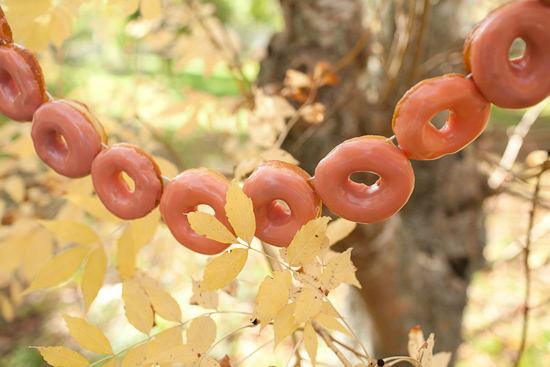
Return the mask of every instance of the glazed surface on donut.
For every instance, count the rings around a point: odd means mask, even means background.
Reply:
[[[454,153],[462,149],[480,135],[486,127],[491,111],[491,107],[487,100],[481,95],[474,82],[458,74],[448,74],[444,76],[422,81],[408,91],[396,106],[392,123],[392,127],[400,147],[408,158],[420,160],[431,160],[439,158],[444,155]],[[449,117],[446,124],[440,130],[433,126],[429,121],[438,113],[449,109]]]
[[[414,187],[414,175],[410,162],[402,152],[384,137],[374,136],[364,136],[345,141],[333,149],[319,164],[316,168],[314,182],[316,192],[330,211],[348,220],[364,223],[374,223],[387,219],[398,211],[408,200]],[[355,172],[370,172],[380,176],[379,180],[374,184],[369,186],[351,181],[349,176]]]
[[[550,7],[537,0],[509,2],[493,11],[473,29],[466,41],[464,48],[464,61],[467,72],[473,74],[473,78],[484,96],[492,103],[500,107],[514,109],[530,107],[540,102],[550,94],[550,74],[548,70],[550,63],[550,28],[548,24],[550,17]],[[522,39],[526,46],[524,55],[509,61],[509,51],[513,41],[518,38]]]
[[[92,163],[95,157],[102,149],[101,142],[107,143],[106,136],[100,124],[95,127],[90,121],[90,113],[84,114],[79,110],[73,107],[73,102],[58,100],[45,103],[39,107],[34,116],[31,134],[36,151],[41,160],[58,173],[67,177],[76,178],[90,174]],[[102,136],[96,130],[101,128]]]
[[[215,212],[216,218],[226,226],[232,233],[233,231],[225,214],[226,196],[230,183],[223,175],[205,168],[199,168],[185,171],[171,180],[165,189],[160,202],[160,212],[168,228],[179,243],[193,251],[203,254],[212,255],[224,251],[229,245],[208,239],[204,236],[194,232],[190,225],[186,214],[197,210],[198,206],[202,204],[210,206]]]
[[[117,216],[123,219],[135,219],[145,216],[158,205],[163,191],[163,181],[159,168],[151,157],[139,147],[128,144],[116,144],[97,155],[93,162],[91,171],[94,187],[98,196],[107,209]],[[135,182],[135,188],[132,192],[121,175],[123,171]]]
[[[309,221],[318,217],[321,209],[321,203],[314,190],[308,174],[297,166],[288,163],[277,161],[268,161],[259,166],[246,181],[243,187],[243,192],[252,199],[256,221],[256,237],[265,242],[278,247],[287,247],[298,230]],[[276,200],[282,200],[288,205],[288,209]]]
[[[13,120],[23,122],[32,120],[33,115],[38,107],[49,99],[46,93],[44,80],[40,66],[34,55],[21,46],[10,43],[11,44],[0,45],[0,113]]]

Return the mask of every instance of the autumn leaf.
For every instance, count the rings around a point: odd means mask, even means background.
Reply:
[[[135,268],[136,260],[136,255],[132,225],[134,225],[130,223],[124,230],[117,243],[117,268],[119,275],[121,279],[129,278],[132,274]]]
[[[328,217],[322,217],[311,220],[300,229],[296,234],[290,244],[287,251],[288,261],[290,266],[302,266],[311,262],[316,257],[320,250],[330,218]]]
[[[218,295],[217,291],[208,291],[202,290],[201,282],[194,279],[192,279],[192,289],[193,295],[190,300],[190,304],[192,305],[196,304],[202,307],[209,309],[217,309],[218,305]]]
[[[233,228],[238,237],[244,240],[247,244],[251,244],[255,234],[256,226],[252,200],[246,195],[235,181],[233,181],[228,190],[226,196],[226,204],[224,208],[229,222]]]
[[[256,301],[256,305],[253,312],[253,318],[257,319],[261,324],[260,332],[264,329],[275,316],[280,309],[288,302],[289,289],[292,282],[292,277],[289,270],[283,271],[275,271],[272,277],[267,276],[261,283],[255,299]]]
[[[142,274],[143,284],[155,311],[158,315],[168,321],[172,321],[181,323],[182,314],[180,306],[174,298],[170,294],[160,287],[156,281],[145,274]]]
[[[63,314],[68,329],[75,340],[84,348],[93,352],[103,354],[113,354],[113,350],[109,341],[103,333],[94,325],[87,323],[84,319]]]
[[[326,235],[330,241],[330,246],[334,245],[341,240],[347,237],[356,227],[358,223],[347,220],[343,218],[338,218],[329,224],[326,231]]]
[[[422,329],[418,326],[414,326],[409,332],[408,337],[408,352],[411,357],[419,361],[420,361],[421,351],[422,348],[425,343],[425,341]]]
[[[328,292],[336,288],[342,283],[347,283],[356,286],[357,288],[361,288],[361,286],[357,279],[355,274],[357,270],[351,261],[351,254],[352,248],[348,248],[344,253],[341,253],[333,257],[328,261],[327,265],[320,278],[321,286],[324,291]]]
[[[50,259],[41,269],[34,280],[29,287],[24,293],[25,294],[37,289],[56,286],[68,280],[80,267],[90,251],[90,246],[79,246],[61,253]]]
[[[103,246],[98,245],[91,253],[84,267],[82,278],[81,287],[85,304],[86,313],[102,286],[106,271],[107,265],[107,257]]]
[[[52,220],[48,221],[44,220],[40,220],[39,223],[40,223],[59,238],[66,241],[74,242],[85,245],[95,243],[100,241],[99,236],[89,227],[81,223],[61,220]]]
[[[295,314],[295,319],[297,324],[301,324],[316,316],[321,310],[323,298],[319,291],[308,287],[301,290],[296,303]]]
[[[141,0],[141,5],[140,12],[143,17],[147,19],[152,19],[157,17],[162,14],[161,13],[162,9],[161,8],[161,4],[160,0]]]
[[[422,365],[422,367],[432,367],[432,364],[433,350],[435,342],[434,333],[431,333],[426,341],[426,347],[421,349],[421,356],[420,361]]]
[[[83,356],[76,352],[61,346],[58,347],[37,347],[37,348],[46,362],[52,366],[57,367],[82,367],[89,366],[89,364]]]
[[[69,14],[61,9],[57,9],[51,13],[50,17],[50,21],[48,27],[50,39],[53,44],[57,47],[61,47],[62,43],[70,37],[73,31],[72,20]]]
[[[317,353],[318,346],[318,342],[316,333],[311,323],[307,322],[304,327],[303,338],[304,346],[309,356],[313,366],[315,366],[316,357]]]
[[[143,289],[142,289],[137,281],[133,279],[123,281],[122,296],[128,321],[138,330],[146,334],[149,334],[154,322],[154,317],[153,312],[149,298]]]
[[[349,336],[351,336],[350,332],[334,317],[321,312],[320,312],[312,319],[316,322],[329,329],[341,332],[346,334]]]
[[[27,240],[20,242],[25,245],[21,247],[22,254],[20,271],[24,279],[28,282],[32,281],[39,271],[53,254],[54,244],[52,235],[49,231],[42,227],[39,227],[31,233],[26,239]],[[0,266],[3,265],[1,259],[0,261]],[[0,252],[0,259],[2,258],[2,254]]]
[[[187,339],[187,344],[192,346],[198,351],[203,353],[207,351],[211,347],[215,340],[216,336],[216,324],[210,316],[203,316],[193,320],[190,325],[188,329],[186,335]]]
[[[201,358],[201,360],[199,362],[198,367],[220,367],[220,363],[211,357],[207,355],[203,355]]]
[[[5,179],[3,185],[3,189],[10,197],[13,201],[17,203],[21,203],[25,199],[26,191],[25,183],[21,176],[17,175],[12,175]]]
[[[199,357],[199,351],[192,346],[184,344],[170,348],[161,353],[155,357],[151,359],[146,360],[146,363],[186,363],[191,364],[195,362]]]
[[[183,345],[183,337],[181,329],[181,326],[178,325],[163,331],[155,336],[153,340],[149,344],[146,354],[146,360],[152,361],[158,356],[162,353],[171,348]],[[153,364],[159,364],[156,360]],[[171,367],[171,363],[166,365]]]
[[[187,217],[191,227],[197,234],[204,235],[208,238],[222,243],[233,244],[239,243],[236,237],[213,215],[198,211],[187,214]]]
[[[284,339],[293,333],[297,329],[299,325],[295,323],[294,312],[296,306],[294,303],[290,303],[281,308],[275,317],[273,322],[273,326],[275,338],[274,343],[274,348]]]
[[[13,321],[15,318],[15,311],[13,306],[9,299],[2,294],[0,294],[0,309],[1,313],[4,318],[8,323]]]
[[[81,195],[75,194],[65,195],[65,198],[71,203],[82,209],[87,212],[91,215],[97,218],[115,223],[123,223],[124,221],[111,213],[107,210],[98,197],[94,196]]]
[[[147,351],[149,347],[149,342],[139,345],[128,352],[123,359],[121,367],[145,367],[146,363],[147,355]]]
[[[145,217],[134,220],[131,226],[134,248],[136,254],[140,251],[142,247],[151,241],[154,236],[159,224],[160,220],[160,212],[157,208],[150,213]]]
[[[201,286],[202,289],[209,291],[220,289],[230,284],[232,280],[236,278],[243,268],[246,263],[248,256],[248,249],[234,249],[214,258],[206,267]]]

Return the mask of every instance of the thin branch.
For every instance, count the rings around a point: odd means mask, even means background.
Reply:
[[[342,363],[347,367],[353,367],[353,366],[347,359],[340,350],[336,347],[332,341],[332,339],[326,330],[319,325],[315,322],[312,322],[312,326],[319,336],[320,335],[327,345],[335,354]]]
[[[232,367],[236,367],[243,363],[245,361],[259,351],[271,343],[274,342],[274,339],[272,339],[268,341],[260,346],[252,352],[246,356],[238,362],[237,363],[232,365]]]
[[[431,4],[430,0],[424,0],[423,3],[417,3],[417,7],[418,13],[420,13],[420,30],[419,28],[417,39],[415,51],[413,58],[411,70],[409,79],[408,84],[410,87],[422,75],[418,66],[419,63],[424,50],[424,46],[426,33],[428,26],[429,17],[431,12]],[[422,6],[418,6],[420,4]]]

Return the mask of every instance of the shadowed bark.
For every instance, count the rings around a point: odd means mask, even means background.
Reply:
[[[434,331],[436,335],[436,349],[455,352],[461,341],[462,314],[466,301],[466,291],[472,275],[483,263],[482,251],[485,241],[482,203],[487,194],[486,179],[479,173],[472,153],[468,150],[430,162],[413,162],[416,178],[416,188],[409,202],[399,214],[381,223],[360,226],[341,246],[354,247],[353,257],[363,289],[358,293],[363,300],[371,320],[375,355],[379,357],[406,353],[407,330],[419,324],[427,335]],[[420,79],[452,72],[463,72],[450,64],[448,56],[460,49],[463,41],[459,35],[460,24],[457,16],[461,1],[443,0],[432,6],[428,0],[397,1],[391,1],[381,20],[381,30],[370,35],[370,41],[352,62],[339,71],[340,84],[320,89],[317,100],[327,106],[327,120],[317,128],[301,122],[294,127],[283,147],[287,149],[299,159],[303,168],[312,173],[320,160],[336,145],[351,137],[369,134],[390,136],[393,109],[405,91]],[[362,22],[365,11],[361,0],[280,0],[286,23],[284,31],[272,37],[266,59],[261,63],[260,82],[264,85],[282,83],[287,68],[310,72],[317,61],[324,60],[334,64],[345,57],[365,32]],[[432,69],[426,61],[437,55],[443,60]],[[306,141],[301,136],[305,132],[312,135]],[[374,14],[374,9],[367,8],[368,14]]]

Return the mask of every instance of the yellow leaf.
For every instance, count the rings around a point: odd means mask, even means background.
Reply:
[[[326,231],[326,236],[329,238],[331,246],[343,239],[347,237],[356,227],[358,223],[347,220],[343,218],[339,218],[329,224]]]
[[[135,13],[139,8],[139,0],[125,0],[127,1],[123,2],[123,11],[125,16],[129,16]]]
[[[142,218],[136,219],[132,224],[132,233],[134,245],[136,255],[141,249],[145,245],[151,241],[154,236],[159,224],[160,220],[160,212],[157,208],[150,213],[146,216]]]
[[[210,309],[217,309],[218,305],[218,295],[217,291],[206,291],[201,289],[201,282],[194,279],[192,279],[192,285],[193,295],[190,301],[191,304],[197,304],[205,308]]]
[[[132,224],[127,226],[117,242],[117,267],[121,280],[127,278],[131,276],[135,268],[136,258],[136,253],[133,239],[133,235]]]
[[[32,138],[28,134],[24,134],[15,140],[10,142],[2,147],[1,151],[9,155],[16,156],[22,158],[30,157],[36,155]]]
[[[325,236],[328,222],[331,219],[328,217],[322,217],[312,220],[311,220],[298,231],[289,245],[287,254],[290,266],[302,266],[311,262],[316,257],[319,252]]]
[[[22,289],[21,284],[16,280],[18,279],[12,279],[11,284],[10,282],[10,287],[9,291],[10,297],[13,303],[16,307],[22,304]]]
[[[192,212],[187,215],[188,220],[192,229],[199,235],[204,235],[208,238],[222,243],[235,244],[238,242],[234,235],[213,215],[198,211],[196,212]]]
[[[61,346],[59,347],[37,347],[37,348],[46,362],[52,366],[57,367],[82,367],[89,366],[89,364],[83,356],[76,352]]]
[[[96,353],[105,354],[113,354],[113,350],[109,341],[103,333],[94,325],[87,323],[84,319],[63,314],[66,323],[70,333],[77,342],[79,344],[86,349]]]
[[[321,286],[324,291],[328,292],[336,288],[342,283],[347,283],[355,286],[358,288],[362,288],[356,277],[355,272],[357,270],[351,261],[351,252],[352,248],[348,248],[344,253],[341,253],[333,257],[328,261],[327,265],[320,278]]]
[[[54,247],[53,237],[49,231],[40,226],[36,228],[22,244],[22,255],[21,274],[27,282],[31,282],[38,272],[51,256],[52,256]]]
[[[100,241],[99,236],[89,227],[81,223],[69,221],[55,220],[48,221],[44,220],[39,220],[40,223],[59,238],[63,240],[83,244],[92,244]]]
[[[70,194],[72,195],[66,195],[67,200],[87,212],[91,215],[99,219],[110,221],[116,223],[123,223],[123,220],[110,213],[96,196],[78,195]]]
[[[26,236],[14,236],[3,240],[5,241],[0,242],[0,274],[4,274],[8,275],[19,267],[21,260],[22,256],[22,252],[21,243],[25,240]]]
[[[157,356],[150,361],[148,360],[145,362],[158,363],[183,363],[192,364],[198,360],[199,356],[199,351],[193,347],[189,345],[181,345],[174,347],[170,348]]]
[[[303,334],[304,346],[309,356],[313,366],[315,366],[316,357],[317,353],[318,346],[318,342],[316,333],[311,323],[307,322],[305,325]]]
[[[149,298],[143,289],[142,289],[137,281],[133,279],[123,281],[122,297],[125,306],[126,316],[129,322],[138,330],[146,334],[149,334],[154,322],[154,317]]]
[[[431,333],[426,341],[427,345],[424,349],[422,349],[421,359],[420,360],[422,367],[432,367],[432,363],[433,351],[435,341],[434,337],[434,333]]]
[[[296,304],[295,315],[295,319],[297,324],[301,324],[316,316],[321,310],[323,299],[321,295],[318,290],[310,288],[304,288],[300,293],[297,300]]]
[[[170,161],[160,156],[153,156],[154,161],[157,163],[163,176],[171,179],[177,176],[180,172],[180,170]]]
[[[121,367],[141,367],[141,366],[145,367],[146,365],[145,360],[146,362],[146,355],[149,345],[149,341],[136,347],[130,350],[123,359]],[[151,365],[147,366],[148,367]]]
[[[48,11],[52,5],[50,0],[33,1],[11,0],[6,0],[4,2],[6,7],[10,11],[6,11],[6,14],[13,14],[13,18],[15,18],[15,15],[19,16],[23,16],[29,19],[34,19],[42,15]],[[16,21],[16,19],[11,19],[9,16],[6,18],[10,19],[10,23]]]
[[[15,312],[13,306],[7,297],[6,297],[2,294],[0,294],[0,310],[4,319],[8,322],[12,322],[15,318]]]
[[[21,176],[14,175],[8,177],[4,182],[4,190],[10,197],[13,201],[17,203],[21,203],[25,199],[26,191],[25,183]]]
[[[24,293],[25,294],[37,289],[56,286],[66,281],[78,270],[90,251],[90,247],[86,246],[79,247],[76,247],[61,253],[52,258],[41,268],[36,277],[29,287]]]
[[[170,294],[160,287],[156,281],[145,274],[142,274],[143,283],[152,305],[156,313],[161,317],[168,321],[181,322],[182,314],[180,306],[174,298]]]
[[[327,328],[347,334],[347,335],[352,336],[349,332],[335,317],[327,315],[328,314],[323,313],[319,313],[314,317],[314,321],[326,327]]]
[[[199,363],[198,367],[220,367],[220,363],[211,357],[206,355],[203,355]]]
[[[292,282],[292,277],[289,270],[283,271],[276,271],[273,273],[273,277],[266,277],[262,282],[255,298],[256,304],[253,313],[253,318],[257,319],[261,324],[261,328],[260,331],[268,325],[278,312],[288,301],[289,289]]]
[[[66,190],[67,195],[64,197],[69,198],[74,198],[74,202],[78,202],[78,198],[82,196],[82,197],[89,198],[94,191],[93,182],[90,175],[80,178],[70,180]]]
[[[154,361],[151,364],[159,363],[154,359],[165,351],[173,347],[179,346],[183,345],[183,339],[182,332],[179,325],[173,327],[163,331],[155,336],[155,337],[149,344],[146,355],[146,360]]]
[[[110,359],[109,359],[107,363],[106,363],[101,367],[116,367],[115,361],[115,357],[114,357]]]
[[[201,284],[202,289],[209,291],[222,288],[230,284],[232,280],[236,278],[243,268],[247,260],[248,254],[248,249],[234,249],[234,250],[226,252],[212,260],[206,267],[202,283]]]
[[[452,353],[450,352],[439,352],[432,356],[432,367],[447,367],[450,361]]]
[[[283,308],[281,308],[275,317],[273,322],[273,326],[275,338],[274,343],[274,348],[284,339],[293,333],[297,329],[299,325],[295,323],[294,312],[296,305],[293,303],[285,305]]]
[[[103,284],[103,280],[105,276],[107,265],[107,257],[103,246],[99,245],[92,251],[84,268],[81,285],[86,311],[87,312],[91,304],[96,297]]]
[[[322,304],[321,311],[323,313],[334,318],[339,318],[339,314],[338,313],[332,305],[328,302],[324,301]]]
[[[160,0],[142,0],[141,3],[141,7],[140,11],[142,16],[147,19],[152,19],[158,17],[161,13],[162,9],[161,8],[161,4]]]
[[[48,29],[51,41],[55,46],[59,48],[65,40],[69,38],[72,33],[72,21],[70,16],[64,11],[58,8],[51,13],[51,17]]]
[[[20,43],[30,50],[34,52],[40,52],[45,51],[49,44],[49,35],[48,28],[41,23],[37,21],[31,21],[26,23],[21,27],[17,26],[11,27],[13,28],[13,32],[17,37],[18,43]]]
[[[193,320],[190,325],[188,329],[186,334],[187,340],[187,344],[191,345],[198,351],[203,353],[207,351],[211,347],[215,340],[216,336],[216,324],[210,316],[203,316]]]
[[[425,342],[424,335],[422,330],[419,326],[415,326],[409,331],[408,338],[408,352],[411,357],[419,361],[420,361],[420,355],[422,347]]]
[[[252,200],[244,193],[235,180],[231,184],[226,195],[226,204],[224,208],[229,221],[236,234],[248,244],[250,245],[254,237],[256,226]]]

